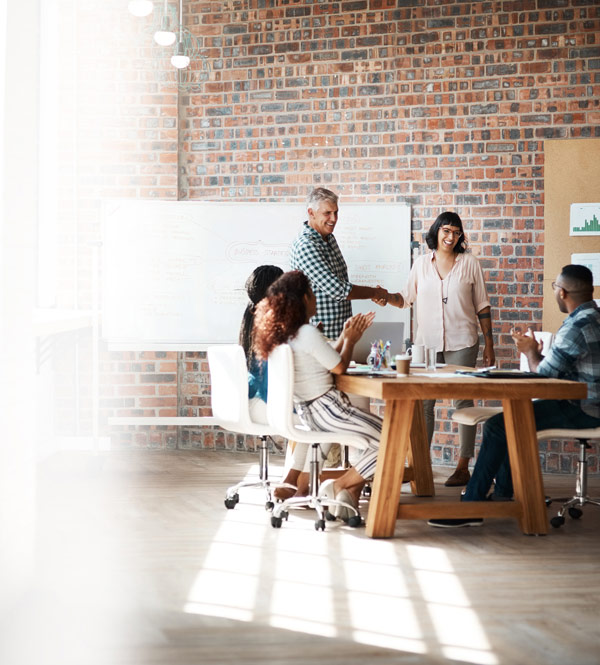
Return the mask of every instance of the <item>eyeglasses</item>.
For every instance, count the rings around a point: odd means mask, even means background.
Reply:
[[[568,290],[566,289],[561,285],[553,281],[551,284],[553,290],[557,288],[563,289],[562,290],[566,293],[581,293],[582,291],[581,289],[573,290]]]
[[[452,229],[443,227],[441,229],[444,234],[445,235],[450,236],[450,235],[454,236],[459,237],[462,235],[462,231],[458,230],[459,231],[453,231]]]

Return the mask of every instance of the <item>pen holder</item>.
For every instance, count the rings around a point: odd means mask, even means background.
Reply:
[[[377,340],[372,343],[371,350],[367,359],[367,364],[371,366],[374,370],[378,370],[391,367],[390,341],[383,342],[383,340]]]

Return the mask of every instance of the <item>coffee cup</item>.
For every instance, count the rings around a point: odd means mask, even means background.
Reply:
[[[410,349],[409,352],[412,357],[412,364],[423,364],[425,361],[425,348],[423,344],[413,344]]]
[[[410,372],[410,368],[411,356],[407,354],[402,355],[395,355],[396,373],[397,376],[408,376]]]

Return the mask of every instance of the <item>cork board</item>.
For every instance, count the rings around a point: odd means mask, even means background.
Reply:
[[[600,236],[570,236],[569,216],[571,203],[591,203],[600,201],[600,139],[576,139],[572,140],[548,140],[544,142],[545,163],[544,178],[545,199],[544,268],[543,330],[556,333],[566,316],[558,310],[551,285],[563,266],[571,262],[571,254],[576,253],[600,253]],[[596,286],[594,297],[600,298],[600,289]]]

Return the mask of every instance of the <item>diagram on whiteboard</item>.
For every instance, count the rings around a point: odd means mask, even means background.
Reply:
[[[236,342],[247,297],[244,286],[247,278],[255,267],[262,264],[275,264],[288,271],[290,246],[306,218],[305,205],[285,203],[227,203],[180,201],[176,202],[123,200],[109,202],[105,209],[103,242],[102,335],[114,346],[152,350],[177,348],[193,350],[208,344]],[[339,221],[335,234],[348,266],[350,282],[374,287],[379,283],[393,293],[406,285],[410,268],[410,207],[396,204],[341,204]],[[403,321],[407,330],[411,311],[390,307],[377,307],[377,321]],[[374,309],[372,301],[354,301],[354,312]]]
[[[600,203],[572,203],[570,207],[570,235],[574,236],[587,235],[600,235]]]

